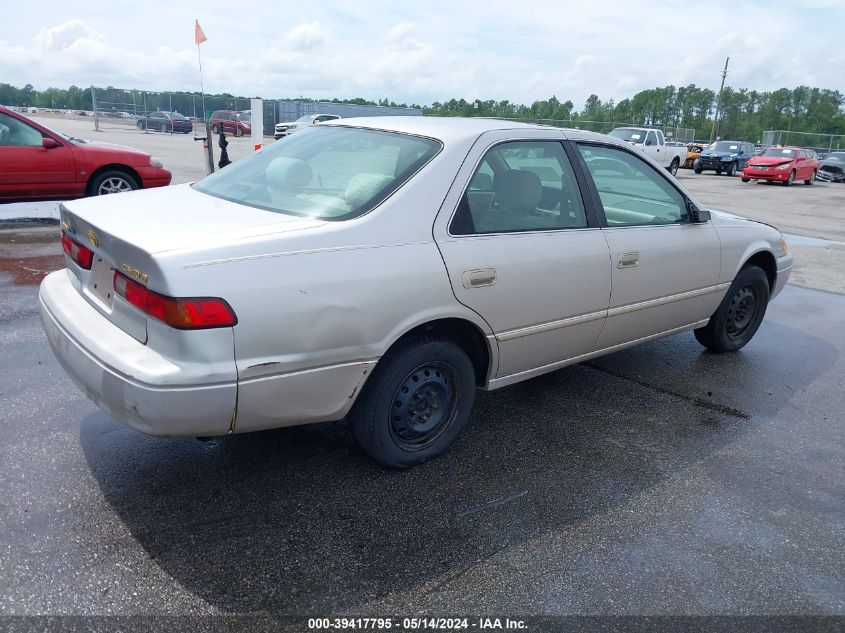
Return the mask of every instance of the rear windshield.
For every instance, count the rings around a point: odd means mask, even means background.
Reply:
[[[272,144],[263,150],[207,177],[193,185],[199,191],[228,200],[279,213],[331,220],[343,220],[356,217],[369,211],[402,185],[440,150],[441,144],[435,140],[397,133],[353,128],[316,126],[307,128]]]
[[[797,150],[777,148],[769,148],[761,155],[768,157],[791,158],[795,158],[797,155]]]
[[[176,112],[170,113],[171,119],[182,120],[186,119],[186,117],[180,113]]]

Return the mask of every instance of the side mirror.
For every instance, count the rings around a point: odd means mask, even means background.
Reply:
[[[45,149],[52,149],[60,146],[60,143],[54,139],[50,137],[42,137],[42,147]]]
[[[690,221],[692,224],[705,223],[710,220],[711,216],[710,211],[706,209],[700,209],[694,205],[691,201],[687,200],[686,204]]]

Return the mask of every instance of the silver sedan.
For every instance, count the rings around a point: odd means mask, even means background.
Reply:
[[[331,122],[304,129],[196,183],[65,203],[60,213],[67,268],[47,276],[39,290],[42,319],[51,347],[68,373],[92,400],[114,417],[146,433],[168,436],[212,436],[348,418],[355,438],[368,453],[390,467],[412,467],[441,453],[467,425],[476,389],[496,389],[635,344],[689,330],[712,352],[734,352],[749,342],[761,324],[768,303],[786,284],[793,262],[781,233],[773,227],[705,209],[679,182],[643,153],[610,136],[493,120],[415,117],[385,117]]]

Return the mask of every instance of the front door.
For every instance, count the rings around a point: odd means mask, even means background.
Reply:
[[[457,299],[485,319],[495,334],[499,348],[499,365],[495,375],[502,385],[532,372],[538,373],[566,359],[588,353],[593,347],[604,323],[610,292],[610,275],[607,245],[600,229],[590,222],[572,166],[560,140],[508,140],[471,152],[466,163],[476,166],[455,185],[464,188],[447,228],[435,234]]]
[[[623,148],[583,143],[578,147],[601,201],[607,226],[602,230],[610,250],[612,286],[607,322],[596,347],[604,349],[660,333],[682,328],[706,319],[714,312],[727,288],[719,283],[721,249],[718,235],[710,222],[692,224],[689,219],[686,198],[661,170],[657,170],[634,153]]]
[[[75,193],[75,159],[69,143],[58,141],[58,146],[47,149],[42,144],[44,136],[41,131],[18,119],[0,112],[0,199],[40,199],[67,196]]]

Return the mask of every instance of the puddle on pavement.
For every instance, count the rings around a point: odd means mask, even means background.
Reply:
[[[37,285],[48,273],[65,267],[65,262],[59,239],[58,227],[0,231],[0,285],[12,284],[17,285]]]

